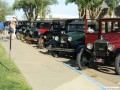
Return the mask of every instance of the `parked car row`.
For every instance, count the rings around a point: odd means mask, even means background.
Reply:
[[[94,20],[87,19],[84,21],[80,19],[74,19],[54,20],[50,20],[36,21],[29,23],[25,31],[23,30],[22,31],[21,33],[19,30],[24,27],[20,27],[17,33],[18,34],[19,32],[19,40],[21,37],[21,41],[25,41],[30,44],[33,42],[37,42],[36,43],[40,49],[45,48],[48,50],[48,53],[55,57],[59,57],[59,53],[65,52],[65,53],[73,55],[76,59],[77,65],[81,70],[88,68],[91,63],[94,63],[92,64],[97,66],[102,65],[114,65],[116,74],[120,75],[120,18],[102,18],[104,19]]]

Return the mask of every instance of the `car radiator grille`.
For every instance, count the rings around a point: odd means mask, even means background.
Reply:
[[[61,39],[61,43],[66,43],[68,39],[68,37],[66,36],[61,36],[60,41]]]
[[[95,56],[100,57],[105,57],[107,54],[107,43],[103,42],[105,43],[102,43],[96,42],[94,46],[94,50]]]

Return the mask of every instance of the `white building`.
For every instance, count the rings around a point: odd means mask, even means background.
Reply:
[[[77,16],[66,15],[56,14],[51,14],[53,15],[49,15],[45,18],[54,19],[65,19],[76,18],[80,18]]]
[[[15,15],[7,15],[7,16],[5,16],[6,17],[6,21],[16,21],[16,19],[15,18],[17,17]],[[14,17],[15,17],[15,18]]]

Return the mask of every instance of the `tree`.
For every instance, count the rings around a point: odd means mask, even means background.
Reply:
[[[85,0],[66,0],[65,4],[66,2],[66,6],[68,3],[74,3],[78,6],[78,10],[79,14],[78,13],[79,17],[79,18],[83,18],[84,17],[87,5],[87,1]]]
[[[74,3],[78,6],[79,16],[81,18],[85,17],[86,19],[86,13],[90,13],[89,14],[90,18],[94,19],[97,18],[98,18],[98,17],[102,11],[103,7],[102,8],[103,4],[102,5],[103,1],[104,0],[66,0],[66,4],[70,3]],[[87,11],[88,11],[89,12],[87,12]]]
[[[119,3],[119,0],[105,0],[105,1],[107,4],[109,8],[108,11],[108,13],[111,17],[113,13],[114,13],[115,9],[116,8],[118,3]]]
[[[90,3],[88,3],[88,8],[89,14],[91,19],[97,19],[101,13],[104,7],[104,3],[103,0],[90,0]]]
[[[115,10],[115,15],[118,17],[120,17],[120,5],[118,5]]]
[[[92,19],[96,19],[100,17],[100,16],[104,16],[100,14],[103,14],[101,13],[106,14],[104,13],[102,12],[106,12],[106,9],[104,9],[104,5],[106,2],[109,7],[108,12],[110,16],[111,14],[111,13],[114,9],[119,0],[66,0],[66,4],[70,3],[74,3],[78,6],[79,16],[81,18],[85,17],[86,19],[86,13],[89,14],[90,18]]]
[[[28,21],[32,21],[37,19],[38,17],[39,14],[40,16],[40,18],[43,19],[45,18],[46,12],[48,9],[47,9],[49,5],[56,4],[57,4],[57,0],[15,0],[15,2],[13,6],[13,9],[18,10],[22,9],[24,12],[28,20]]]
[[[5,20],[5,16],[13,13],[12,7],[9,6],[8,3],[2,0],[0,0],[0,12],[3,12],[1,13],[0,14],[0,18],[3,22]]]

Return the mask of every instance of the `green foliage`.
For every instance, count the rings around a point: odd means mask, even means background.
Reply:
[[[115,9],[115,15],[118,17],[120,17],[120,5],[118,5]]]
[[[8,56],[5,50],[1,45],[0,43],[0,73],[1,71],[0,78],[0,90],[32,90],[32,89],[27,83],[23,77],[18,69],[12,61],[13,60],[9,60],[8,57]]]
[[[12,9],[8,4],[8,3],[2,0],[0,0],[0,13],[1,11],[0,16],[0,18],[3,22],[5,20],[5,16],[13,13]]]
[[[88,9],[90,17],[90,18],[95,19],[97,19],[102,11],[103,7],[103,0],[91,0],[89,4],[88,2]]]
[[[105,1],[109,7],[108,12],[111,17],[112,15],[112,13],[115,9],[119,1],[120,0],[105,0]]]
[[[100,13],[102,8],[101,7],[102,2],[103,4],[103,0],[66,0],[66,4],[71,3],[75,3],[78,7],[79,15],[80,19],[82,16],[82,18],[87,16],[86,15],[87,11],[89,11],[89,16],[92,18],[96,18],[96,15],[97,17]]]
[[[106,13],[106,10],[104,8],[104,2],[107,3],[107,4],[109,7],[107,14],[108,12],[111,16],[112,14],[112,13],[116,6],[119,1],[120,0],[66,0],[65,4],[66,2],[66,4],[70,3],[74,3],[78,6],[79,16],[81,18],[85,17],[86,19],[86,13],[89,13],[90,18],[95,19],[97,18],[103,13],[102,17],[103,16],[106,14],[102,12],[105,12],[103,11],[104,9]]]
[[[13,9],[18,9],[18,10],[22,9],[25,13],[26,16],[29,21],[33,21],[37,19],[38,17],[39,14],[41,18],[45,18],[46,12],[49,12],[46,10],[50,10],[48,9],[49,5],[56,4],[57,4],[57,0],[16,0],[13,6]]]

